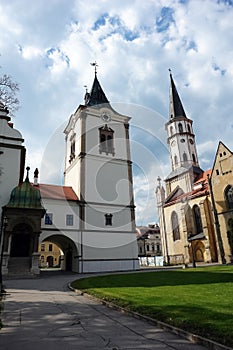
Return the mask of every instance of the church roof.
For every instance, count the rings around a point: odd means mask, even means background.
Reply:
[[[28,174],[27,172],[27,177],[23,183],[21,183],[12,190],[9,202],[6,206],[8,208],[18,208],[37,209],[44,209],[41,203],[41,198],[40,191],[34,186],[29,182]]]
[[[171,72],[170,75],[170,119],[172,120],[175,118],[187,118],[180,98],[175,85]]]
[[[212,169],[208,169],[210,170],[205,171],[200,174],[199,175],[196,180],[193,184],[193,190],[189,192],[185,193],[183,192],[179,186],[176,187],[165,200],[165,207],[168,206],[172,205],[179,202],[189,200],[198,197],[204,196],[209,194],[208,175],[211,174]]]
[[[85,99],[85,105],[88,106],[93,106],[101,104],[109,103],[109,102],[97,78],[97,76],[95,72],[95,76],[91,91],[90,93],[86,92]]]
[[[44,198],[51,199],[65,200],[74,201],[78,201],[79,199],[72,188],[72,187],[67,186],[63,186],[47,184],[40,184],[36,186],[40,191],[42,199]]]
[[[177,168],[170,173],[167,177],[166,180],[169,180],[183,174],[189,172],[187,171],[192,171],[197,178],[203,174],[203,170],[199,167],[191,165],[192,166],[186,167],[188,168],[180,166],[181,167]]]

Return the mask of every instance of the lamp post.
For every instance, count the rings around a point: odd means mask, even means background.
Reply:
[[[6,293],[5,292],[4,288],[3,290],[2,275],[2,264],[3,258],[4,240],[4,236],[6,228],[8,224],[8,220],[6,216],[2,215],[1,224],[1,233],[0,246],[1,250],[0,255],[0,294]]]

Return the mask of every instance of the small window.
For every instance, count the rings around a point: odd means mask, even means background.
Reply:
[[[170,129],[170,134],[173,135],[173,126],[171,126]]]
[[[174,162],[176,166],[178,163],[178,159],[176,155],[174,157]]]
[[[161,245],[157,244],[157,252],[161,251],[160,250],[160,246]]]
[[[153,243],[151,245],[151,250],[154,251],[155,249],[155,247]]]
[[[220,153],[220,157],[222,157],[222,153]]]
[[[226,156],[226,152],[224,150],[223,155]]]
[[[216,169],[216,175],[219,175],[219,171],[220,170]]]
[[[41,245],[41,251],[45,251],[45,244],[43,242]]]
[[[52,225],[53,223],[53,214],[51,213],[46,213],[45,216],[45,224],[48,225]]]
[[[66,225],[69,226],[73,226],[73,215],[71,214],[67,214],[66,217]]]
[[[111,214],[105,214],[105,225],[108,226],[112,226],[112,219],[113,215]]]
[[[49,251],[52,252],[53,250],[53,244],[50,243],[49,246]]]
[[[196,158],[194,154],[192,154],[193,163],[196,163]]]
[[[150,247],[148,243],[146,246],[146,250],[149,251],[150,249]]]
[[[187,128],[189,133],[191,133],[191,129],[189,124],[187,124]]]

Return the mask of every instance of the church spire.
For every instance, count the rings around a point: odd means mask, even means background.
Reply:
[[[187,118],[181,101],[175,85],[171,72],[170,68],[169,70],[170,74],[170,119],[179,118]]]
[[[97,63],[95,62],[96,63],[91,63],[92,66],[95,66],[95,76],[91,91],[90,93],[86,92],[85,97],[85,105],[88,106],[93,106],[101,104],[109,103],[109,102],[99,82],[97,78]]]

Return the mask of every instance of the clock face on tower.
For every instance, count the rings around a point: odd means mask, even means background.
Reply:
[[[109,122],[111,119],[110,115],[106,114],[108,113],[103,113],[101,116],[102,120],[106,122]]]

